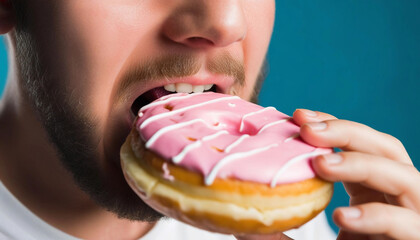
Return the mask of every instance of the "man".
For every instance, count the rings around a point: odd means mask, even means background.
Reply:
[[[240,96],[246,99],[256,99],[260,77],[274,22],[274,0],[78,0],[0,0],[0,34],[6,34],[11,67],[0,110],[0,238],[23,239],[130,239],[149,239],[227,239],[233,236],[211,235],[176,222],[158,221],[162,216],[147,206],[126,186],[119,164],[119,149],[128,133],[136,111],[145,101],[135,101],[148,92],[147,102],[157,97],[157,89],[172,83],[180,92],[191,85],[215,84],[216,91]],[[401,143],[393,137],[357,123],[337,119],[328,114],[298,109],[294,114],[294,121],[301,126],[301,137],[310,144],[323,147],[340,147],[344,152],[318,157],[312,163],[319,177],[332,181],[343,181],[351,199],[351,206],[334,210],[334,220],[341,229],[338,239],[392,239],[420,239],[420,190],[417,184],[420,176]],[[314,239],[326,239],[331,238],[322,215],[296,231],[289,232],[291,237]],[[287,235],[277,234],[272,236],[238,236],[237,239],[287,239]]]

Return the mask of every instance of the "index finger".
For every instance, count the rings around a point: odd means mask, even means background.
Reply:
[[[297,109],[293,114],[293,119],[296,124],[300,126],[301,126],[308,122],[319,122],[329,120],[337,119],[335,116],[325,113],[317,111],[313,111],[306,109]]]
[[[300,134],[303,139],[310,144],[320,147],[335,147],[343,149],[345,151],[354,151],[381,156],[397,161],[412,165],[411,159],[400,141],[393,136],[380,132],[360,123],[344,120],[328,120],[323,122],[313,123],[305,123],[301,128]]]

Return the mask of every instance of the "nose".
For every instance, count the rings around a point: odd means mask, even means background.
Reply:
[[[242,0],[187,0],[173,11],[166,20],[163,27],[163,35],[172,41],[194,48],[219,47],[224,47],[236,42],[240,41],[245,38],[247,27],[244,12],[241,4]]]

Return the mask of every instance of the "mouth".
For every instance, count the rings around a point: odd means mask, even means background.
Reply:
[[[189,93],[212,92],[219,92],[219,89],[216,84],[197,85],[193,85],[186,83],[173,83],[154,88],[142,94],[135,99],[131,107],[131,111],[134,116],[137,116],[139,110],[144,106],[150,103],[159,98],[170,94],[181,93]]]

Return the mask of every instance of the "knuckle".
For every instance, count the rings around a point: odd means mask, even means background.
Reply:
[[[411,192],[417,192],[420,190],[420,186],[417,184],[413,184],[420,182],[420,172],[413,166],[404,164],[400,163],[402,164],[398,164],[402,167],[402,169],[401,173],[405,173],[404,174],[401,178],[401,182],[400,187],[402,193]]]
[[[383,204],[376,204],[376,209],[378,213],[377,216],[381,226],[383,230],[384,228],[385,233],[389,235],[397,230],[395,228],[396,226],[396,224],[394,224],[395,214],[390,210],[392,209],[388,207],[384,207]]]
[[[420,181],[420,173],[418,169],[413,166],[409,165],[404,165],[405,168],[407,168],[407,170],[410,176],[411,176],[417,180],[418,181]]]
[[[389,205],[379,202],[372,202],[367,204],[366,204],[364,209],[363,209],[367,214],[371,216],[375,216],[379,219],[384,221],[385,222],[389,222],[389,219],[391,219],[393,215],[393,214],[390,208],[389,209]]]
[[[351,171],[351,175],[357,173],[358,176],[361,181],[367,181],[369,177],[370,173],[369,169],[371,168],[372,162],[370,161],[365,161],[365,157],[364,154],[357,152],[343,152],[339,153],[341,154],[343,158],[343,162],[345,163],[347,168]]]
[[[404,144],[397,138],[391,135],[386,133],[380,132],[384,138],[388,142],[387,146],[389,146],[384,149],[384,155],[389,156],[393,159],[396,160],[406,162],[403,160],[407,160],[406,158],[408,157]],[[407,161],[410,162],[412,161]]]
[[[405,148],[402,142],[397,138],[389,134],[383,133],[386,135],[387,135],[390,140],[391,144],[397,148],[401,150],[404,150],[405,152]]]
[[[418,184],[412,184],[415,183],[419,183],[420,181],[420,173],[418,169],[416,167],[412,166],[406,166],[409,170],[411,178],[409,178],[414,180],[412,182],[410,179],[410,185],[415,187],[415,191],[418,192],[420,192],[420,185]]]
[[[330,129],[336,133],[339,138],[339,147],[343,149],[351,149],[355,144],[354,139],[357,134],[361,130],[365,129],[371,132],[371,128],[363,124],[348,120],[340,119],[336,119],[338,120],[332,120],[328,121],[329,127]]]
[[[365,154],[357,152],[341,152],[340,154],[343,158],[343,164],[340,173],[347,176],[345,177],[352,180],[350,181],[357,182],[363,184],[369,185],[373,178],[377,178],[378,171],[376,170],[377,166],[376,161],[372,161],[372,159],[367,160],[367,156]]]

